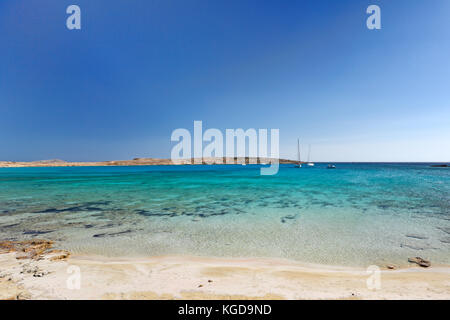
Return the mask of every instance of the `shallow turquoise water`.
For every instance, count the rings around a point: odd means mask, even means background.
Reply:
[[[446,168],[432,168],[427,164],[349,164],[337,164],[337,170],[327,170],[325,164],[318,164],[313,168],[295,168],[290,165],[282,165],[276,176],[260,176],[258,165],[106,167],[18,168],[0,168],[0,230],[2,239],[15,239],[44,238],[58,240],[59,245],[77,253],[88,253],[112,256],[143,256],[169,254],[177,254],[237,257],[273,257],[294,259],[305,262],[359,266],[388,263],[405,264],[408,257],[417,255],[430,259],[436,263],[450,263],[450,171]]]

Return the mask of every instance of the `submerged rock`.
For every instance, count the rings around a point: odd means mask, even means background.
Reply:
[[[448,234],[450,234],[450,228],[448,227],[436,227],[439,229],[443,231]]]
[[[424,240],[429,238],[427,237],[422,235],[414,234],[406,234],[406,237],[418,239]]]
[[[48,233],[53,232],[52,230],[47,230],[49,231],[46,230],[42,231],[34,230],[26,230],[22,233],[25,235],[31,235],[35,236],[36,235],[40,235]]]
[[[422,247],[412,245],[408,244],[406,244],[402,243],[401,245],[400,243],[400,247],[405,248],[407,248],[415,250],[424,250],[424,248]]]
[[[431,266],[431,262],[427,260],[423,259],[420,257],[413,257],[415,258],[410,258],[409,257],[408,262],[413,263],[415,263],[422,267],[429,267]]]

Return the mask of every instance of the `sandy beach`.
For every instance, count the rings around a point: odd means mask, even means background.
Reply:
[[[57,251],[47,251],[39,255],[25,257],[19,252],[8,252],[0,254],[0,299],[7,299],[450,299],[450,266],[433,266],[429,268],[411,267],[392,270],[381,268],[379,276],[381,287],[369,289],[367,283],[368,278],[372,275],[364,269],[303,264],[287,260],[261,259],[233,259],[179,256],[169,256],[134,259],[117,259],[95,256],[69,256]]]

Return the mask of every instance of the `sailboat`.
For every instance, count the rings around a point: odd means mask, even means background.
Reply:
[[[297,149],[297,154],[298,162],[296,166],[297,168],[301,168],[302,166],[300,158],[300,148],[299,139],[298,139],[297,143],[298,151]]]
[[[309,143],[308,151],[308,155],[307,166],[311,166],[310,167],[314,166],[314,163],[310,161],[310,156],[311,146]]]

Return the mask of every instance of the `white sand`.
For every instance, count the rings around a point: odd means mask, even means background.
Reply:
[[[450,299],[450,267],[442,266],[425,269],[417,267],[395,270],[380,270],[380,290],[370,290],[367,285],[368,274],[366,270],[349,268],[309,265],[283,260],[255,259],[229,259],[182,257],[156,257],[145,259],[111,259],[89,256],[75,256],[66,261],[34,260],[17,260],[14,253],[0,254],[0,299],[168,299],[337,299]],[[76,271],[80,268],[80,289],[76,289]],[[69,278],[69,283],[75,289],[69,289],[67,284]]]

